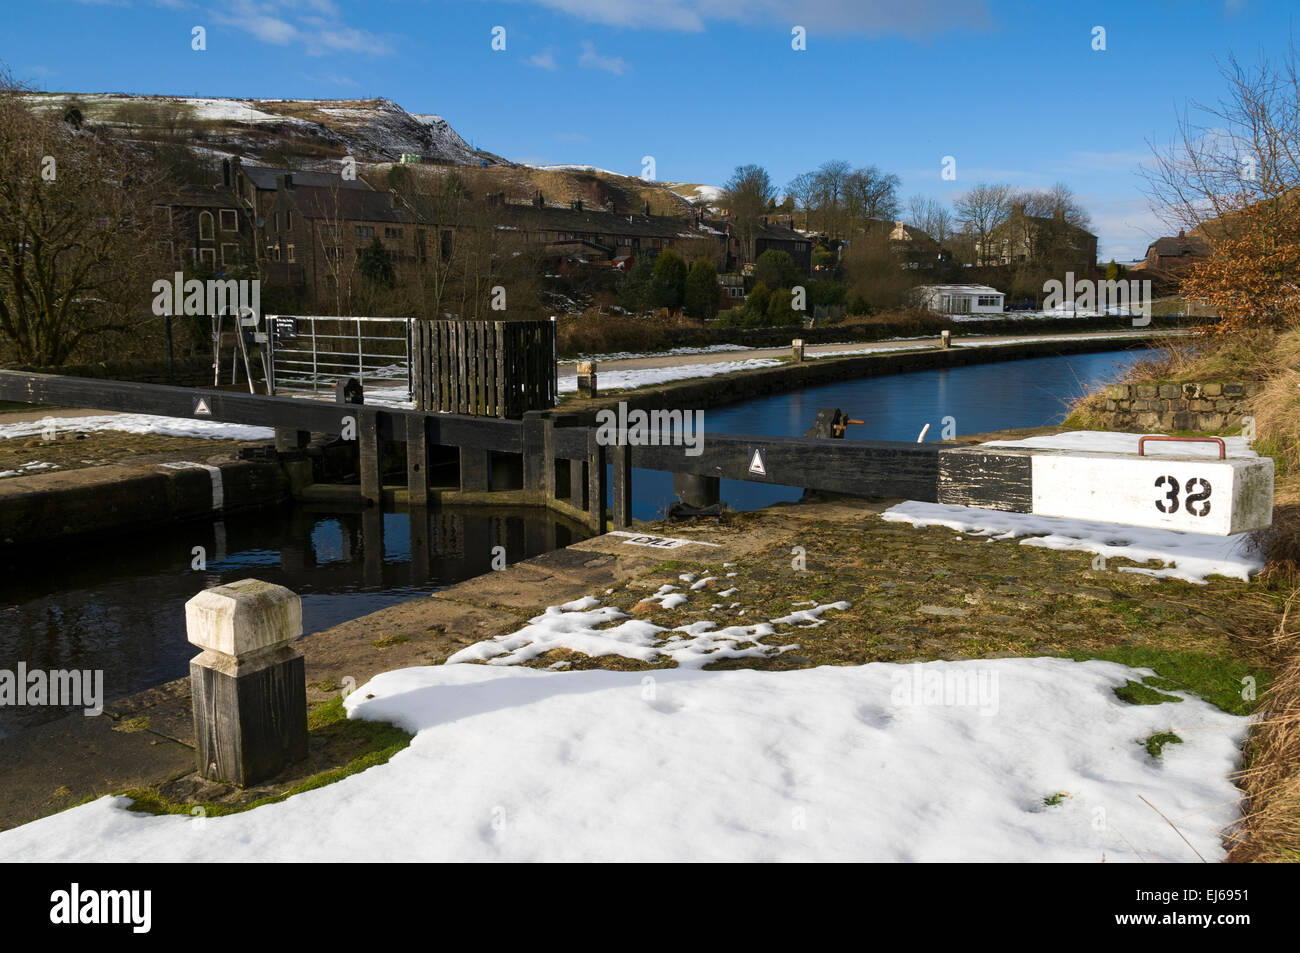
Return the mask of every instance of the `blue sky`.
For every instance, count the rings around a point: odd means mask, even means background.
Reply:
[[[17,77],[45,90],[275,98],[390,98],[412,112],[438,113],[473,144],[521,162],[585,164],[640,175],[643,155],[655,157],[657,179],[722,184],[737,163],[761,163],[779,185],[830,158],[877,165],[903,177],[903,197],[919,192],[947,200],[981,180],[1038,188],[1063,180],[1079,194],[1100,237],[1102,259],[1140,257],[1151,238],[1168,231],[1148,209],[1137,168],[1150,154],[1147,140],[1168,141],[1187,101],[1214,101],[1225,92],[1214,60],[1232,54],[1248,61],[1281,54],[1292,32],[1295,6],[1285,0],[1149,0],[1138,2],[1051,0],[468,0],[226,0],[217,4],[179,0],[8,0],[0,36],[0,58]],[[191,50],[192,27],[206,29],[207,50]],[[943,156],[956,159],[956,180],[940,179]],[[793,27],[806,29],[806,50],[791,49]],[[505,51],[492,50],[492,30],[505,27]],[[1094,27],[1105,28],[1105,51],[1092,50]]]

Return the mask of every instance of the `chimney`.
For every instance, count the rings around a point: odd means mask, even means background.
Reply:
[[[231,186],[231,163],[230,159],[222,159],[222,181],[223,187],[228,188]]]
[[[533,205],[538,208],[543,208],[545,204],[542,190],[537,190],[533,199]]]
[[[643,215],[649,218],[650,214],[650,205],[647,200],[643,205]]]
[[[613,199],[608,199],[604,204],[606,211],[612,214],[616,211],[616,207],[615,203]]]
[[[1181,239],[1185,238],[1185,231],[1184,229],[1180,229],[1178,233],[1178,238]]]
[[[1058,222],[1064,222],[1065,218],[1065,211],[1063,207],[1059,206],[1054,211],[1054,219]]]
[[[570,204],[571,209],[579,212],[583,211],[583,204],[582,200],[573,200]]]
[[[277,176],[277,187],[280,189],[288,190],[293,188],[293,180],[291,172],[286,172]]]
[[[396,210],[399,206],[399,198],[396,189],[390,189],[389,194],[390,208]]]

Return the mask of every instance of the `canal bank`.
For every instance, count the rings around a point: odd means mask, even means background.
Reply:
[[[1283,592],[1213,576],[1204,586],[1120,570],[1129,563],[1115,558],[1099,569],[1092,554],[1024,545],[939,527],[918,528],[880,518],[889,502],[836,501],[778,506],[717,521],[648,525],[632,533],[597,536],[307,636],[297,643],[306,659],[309,704],[317,710],[378,673],[410,666],[439,664],[454,656],[485,659],[509,648],[521,663],[535,668],[653,670],[673,666],[708,639],[723,650],[710,668],[788,670],[830,665],[1046,656],[1107,659],[1154,670],[1160,677],[1147,686],[1134,674],[1135,693],[1192,691],[1239,715],[1254,709],[1238,690],[1251,677],[1262,693],[1274,664],[1266,637],[1278,623]],[[0,821],[5,829],[104,794],[139,788],[171,801],[240,805],[305,781],[301,773],[243,792],[196,778],[188,682],[180,680],[108,705],[98,718],[75,715],[0,739],[0,781],[7,793]],[[561,605],[572,613],[598,607],[653,627],[662,652],[577,652],[561,641],[551,648],[537,642],[538,622],[555,618]],[[340,767],[317,760],[314,771]],[[1177,705],[1169,705],[1172,726],[1177,725]]]

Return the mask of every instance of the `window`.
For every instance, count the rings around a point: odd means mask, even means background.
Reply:
[[[996,307],[999,303],[997,296],[987,295],[982,295],[978,297],[978,305],[981,307]]]
[[[324,250],[326,261],[337,262],[342,259],[342,249],[338,246],[327,246]]]
[[[322,230],[326,239],[333,241],[338,241],[340,237],[340,227],[335,224],[322,225]]]
[[[164,228],[172,225],[172,211],[169,206],[155,205],[153,208],[153,219],[156,226]]]
[[[206,240],[211,241],[214,236],[214,220],[212,214],[207,211],[202,211],[199,216],[199,236],[201,240]]]
[[[293,213],[291,209],[286,212],[286,231],[292,231],[293,227]]]
[[[355,236],[362,238],[373,238],[375,235],[375,230],[373,226],[367,226],[357,225],[355,228]]]
[[[220,221],[220,227],[223,232],[237,232],[237,214],[235,210],[231,209],[219,209]]]
[[[294,244],[287,244],[287,257],[289,263],[296,263],[296,252]]]
[[[215,250],[211,248],[203,248],[199,250],[199,258],[200,264],[211,268],[215,268]]]
[[[234,243],[222,243],[221,248],[221,261],[223,265],[232,264],[237,260],[238,254],[238,245]]]
[[[273,229],[276,233],[280,233],[280,216],[278,212],[273,214]]]
[[[269,246],[268,251],[269,251],[271,260],[276,261],[280,261],[280,247],[278,243]]]
[[[384,231],[384,237],[391,239],[401,239],[403,236],[403,229],[400,227],[385,226]]]

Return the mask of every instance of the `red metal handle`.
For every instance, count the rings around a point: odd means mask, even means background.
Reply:
[[[1217,443],[1219,450],[1219,460],[1226,459],[1226,444],[1222,437],[1189,437],[1158,435],[1143,435],[1139,440],[1138,456],[1144,456],[1144,445],[1146,441],[1177,442],[1208,442]]]

